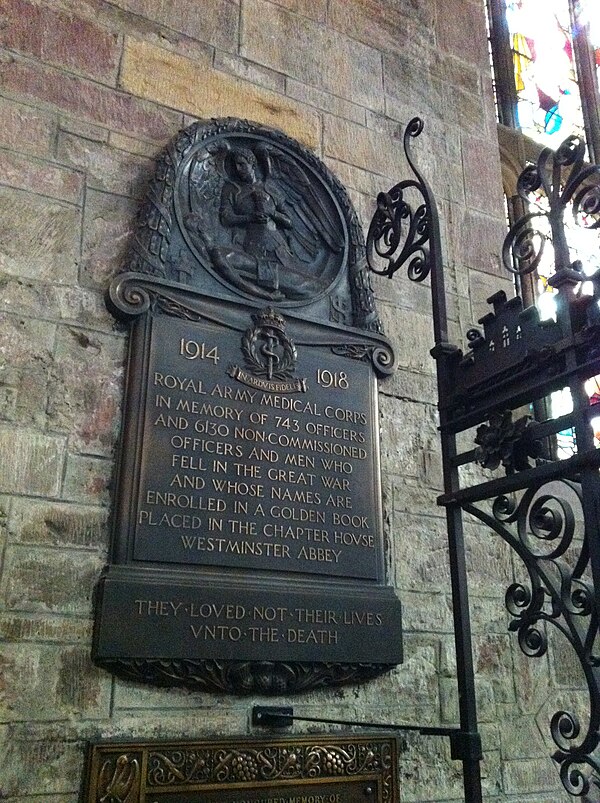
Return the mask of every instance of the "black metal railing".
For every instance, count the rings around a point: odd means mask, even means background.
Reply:
[[[478,321],[482,327],[467,331],[467,353],[448,342],[446,304],[438,219],[433,195],[411,159],[410,144],[424,126],[417,117],[410,122],[404,134],[405,153],[415,176],[380,194],[367,239],[368,262],[373,272],[390,277],[403,267],[412,281],[431,280],[434,344],[431,352],[436,361],[444,490],[438,501],[446,509],[453,601],[461,734],[478,734],[463,527],[463,513],[471,514],[500,536],[521,559],[529,580],[509,586],[505,602],[522,651],[535,658],[547,652],[549,628],[554,628],[574,650],[590,695],[584,726],[576,711],[556,710],[548,723],[563,786],[572,795],[600,801],[600,596],[594,592],[600,585],[600,453],[590,421],[599,412],[586,394],[585,382],[600,373],[600,272],[587,277],[581,263],[571,258],[564,217],[568,209],[589,228],[600,228],[600,167],[584,163],[585,143],[570,136],[555,153],[545,148],[536,165],[526,168],[519,181],[519,192],[526,202],[532,192],[546,196],[546,208],[529,211],[512,226],[502,249],[506,269],[521,274],[537,271],[543,249],[553,246],[555,269],[548,283],[556,290],[556,320],[542,321],[535,307],[524,309],[520,298],[507,299],[502,291],[487,299],[493,309]],[[467,749],[462,750],[465,801],[481,802],[480,751]],[[561,388],[568,388],[573,402],[572,412],[535,422],[526,411],[548,408],[538,402]],[[558,461],[551,441],[565,428],[572,428],[575,448],[571,458]],[[458,452],[457,437],[472,430],[473,448]],[[459,470],[470,463],[497,472],[489,477]],[[591,281],[592,294],[580,292],[584,281]],[[546,217],[547,232],[537,224]]]

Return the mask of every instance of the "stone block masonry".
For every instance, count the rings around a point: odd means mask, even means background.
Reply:
[[[99,738],[199,738],[247,733],[250,699],[156,689],[116,680],[90,662],[93,587],[107,556],[110,491],[120,419],[126,338],[104,307],[103,292],[123,263],[155,154],[183,127],[198,117],[243,116],[283,130],[319,154],[350,190],[366,225],[378,193],[407,175],[401,147],[402,128],[415,113],[425,118],[426,132],[414,152],[440,202],[452,301],[452,325],[463,331],[483,314],[482,301],[500,282],[498,256],[504,223],[482,4],[477,0],[202,0],[2,0],[0,16],[0,676],[0,798],[9,801],[78,802],[85,740]],[[398,350],[400,371],[380,385],[380,394],[387,571],[404,604],[406,661],[392,673],[365,685],[277,700],[309,715],[432,724],[456,721],[456,692],[450,596],[443,515],[434,502],[440,486],[428,290],[399,277],[374,282],[380,314]],[[541,672],[520,658],[505,629],[504,591],[514,567],[499,543],[478,527],[467,531],[487,801],[566,800],[550,761],[547,734],[536,727],[532,714],[565,678],[545,664]],[[443,741],[402,737],[400,779],[403,803],[461,800],[460,772]]]

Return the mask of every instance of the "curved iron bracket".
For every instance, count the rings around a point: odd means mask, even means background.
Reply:
[[[466,503],[461,507],[497,533],[519,556],[529,575],[529,584],[514,583],[507,590],[505,599],[507,609],[512,617],[508,629],[516,633],[521,650],[529,657],[540,657],[546,654],[548,647],[547,626],[552,626],[566,639],[575,652],[583,671],[589,692],[590,708],[587,726],[582,728],[578,714],[573,711],[557,710],[551,718],[550,731],[557,748],[552,758],[560,765],[560,776],[566,791],[575,796],[587,795],[592,787],[600,791],[600,756],[596,755],[600,742],[600,656],[597,651],[598,625],[590,563],[590,552],[586,540],[576,541],[577,523],[583,521],[582,489],[579,483],[564,478],[558,482],[530,485],[517,501],[516,495],[500,495],[494,500],[490,512],[473,503]],[[559,493],[559,487],[572,493]],[[580,510],[573,508],[576,500]]]
[[[410,121],[405,130],[403,140],[405,155],[415,178],[401,181],[386,192],[379,193],[377,200],[377,210],[372,218],[367,237],[367,259],[369,267],[374,273],[391,278],[398,269],[407,264],[408,278],[416,282],[422,282],[436,265],[439,253],[439,226],[436,206],[430,188],[413,161],[410,145],[412,140],[421,134],[425,123],[416,116]],[[411,200],[411,190],[416,191],[417,203]],[[379,260],[387,260],[385,267],[380,267]]]

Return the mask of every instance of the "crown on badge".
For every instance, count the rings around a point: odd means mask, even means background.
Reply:
[[[271,307],[268,308],[252,316],[252,318],[257,326],[265,328],[270,328],[275,329],[283,333],[285,329],[285,321],[282,315],[277,312]]]

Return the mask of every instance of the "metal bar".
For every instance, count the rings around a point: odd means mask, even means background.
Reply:
[[[575,413],[569,413],[554,419],[550,419],[540,422],[532,422],[529,429],[523,434],[523,442],[533,442],[544,438],[570,428],[574,427],[577,418]],[[458,466],[464,465],[477,460],[478,453],[478,449],[472,449],[459,454],[454,458],[453,465]],[[588,405],[580,412],[589,420],[600,415],[600,402]]]
[[[252,724],[263,727],[271,727],[275,721],[280,726],[289,726],[294,721],[312,722],[322,724],[330,724],[373,729],[413,731],[425,735],[448,736],[461,733],[460,728],[453,726],[426,726],[376,722],[370,722],[332,718],[304,716],[295,714],[292,708],[282,707],[256,706],[252,708]]]
[[[270,706],[253,706],[251,720],[253,726],[277,728],[290,727],[294,720],[298,721],[366,728],[370,730],[377,729],[388,731],[414,732],[420,735],[449,737],[451,746],[451,757],[455,760],[464,760],[465,756],[477,756],[481,759],[481,741],[478,733],[465,732],[454,726],[427,726],[374,722],[367,722],[334,718],[326,718],[295,715],[292,707]],[[470,797],[466,799],[468,803],[475,799]]]
[[[475,502],[524,489],[535,483],[541,483],[564,477],[572,477],[584,468],[600,467],[600,449],[595,449],[590,452],[572,457],[567,459],[545,464],[514,474],[498,478],[481,484],[438,496],[438,504],[442,506]]]
[[[447,508],[446,513],[453,610],[455,650],[456,654],[460,725],[461,733],[471,735],[462,742],[459,757],[453,744],[454,753],[462,760],[463,772],[463,784],[465,803],[482,803],[481,770],[481,746],[478,728],[468,591],[462,519],[462,512],[458,506]],[[441,425],[446,424],[444,411],[440,409],[441,400],[447,397],[451,380],[448,374],[448,362],[446,356],[448,345],[447,309],[438,215],[434,199],[429,187],[425,184],[432,222],[431,252],[433,267],[431,281],[431,290],[435,345],[433,351],[436,361],[437,386]],[[447,494],[459,489],[458,469],[451,464],[456,455],[456,436],[441,431],[441,440],[444,486]]]
[[[511,128],[518,128],[517,109],[517,96],[514,77],[514,70],[510,37],[506,16],[504,0],[488,0],[488,16],[490,32],[490,44],[492,52],[492,64],[495,83],[495,89],[499,120],[501,124]]]
[[[462,513],[460,506],[448,506],[446,516],[453,609],[454,636],[457,666],[457,678],[461,732],[471,734],[471,738],[463,743],[460,757],[463,764],[463,780],[465,803],[482,803],[481,771],[480,766],[481,748],[478,730],[470,617]],[[436,360],[438,396],[438,408],[440,412],[441,445],[444,486],[447,495],[456,492],[460,487],[457,467],[452,463],[456,457],[456,436],[444,430],[446,415],[440,404],[441,400],[446,397],[451,383],[445,351],[446,341],[436,339],[436,346],[433,350]],[[440,254],[439,266],[432,277],[432,303],[434,319],[441,318],[434,328],[436,336],[447,331],[445,292],[442,262]]]
[[[584,524],[584,540],[589,551],[590,559],[590,565],[594,588],[598,591],[600,587],[600,475],[597,468],[592,467],[591,463],[586,465],[580,475]],[[590,423],[589,411],[590,407],[583,380],[575,378],[570,386],[570,390],[574,408],[574,425],[575,439],[578,456],[582,451],[582,458],[587,454],[598,454],[599,450],[595,449],[593,432]],[[596,592],[595,597],[596,613],[600,622],[600,595]],[[570,310],[565,302],[565,312],[570,315]],[[563,288],[559,288],[559,296],[563,292]],[[560,314],[561,305],[558,305]]]
[[[456,505],[447,507],[446,513],[453,606],[454,634],[456,652],[460,723],[462,732],[474,734],[478,733],[470,616],[463,530],[462,510]],[[482,796],[480,762],[481,753],[468,749],[462,757],[464,794],[466,803],[482,803]],[[455,451],[455,437],[442,436],[442,447],[445,481],[445,488],[454,489],[458,486],[457,468],[450,465]]]
[[[367,256],[372,270],[382,273],[368,258],[372,250],[377,251],[378,243],[385,242],[384,252],[389,259],[388,267],[383,273],[390,276],[408,259],[404,254],[412,254],[415,248],[421,255],[408,264],[408,276],[414,281],[422,281],[430,271],[432,313],[435,344],[431,352],[436,361],[438,392],[438,405],[441,421],[441,438],[445,494],[455,493],[459,487],[458,471],[452,462],[456,455],[456,436],[443,428],[449,424],[441,402],[453,393],[449,356],[456,354],[457,349],[448,342],[447,309],[438,214],[433,194],[411,159],[409,141],[420,133],[423,125],[421,119],[413,118],[404,133],[404,147],[407,160],[417,179],[416,183],[402,182],[380,197],[381,203],[370,225],[367,240]],[[478,733],[467,582],[461,509],[457,506],[447,509],[447,518],[457,671],[460,723],[460,730],[444,733],[451,736],[452,756],[463,760],[463,784],[466,803],[482,803],[480,764],[481,745]],[[419,208],[419,216],[425,210],[422,220],[429,253],[425,252],[423,240],[411,250],[395,240],[400,229],[396,215],[408,215],[412,220],[413,211],[403,197],[402,190],[410,186],[420,190],[424,203]],[[391,244],[397,249],[398,257],[389,254]],[[440,730],[436,729],[430,733],[440,734]]]
[[[582,23],[580,19],[582,4],[569,0],[569,7],[573,40],[573,48],[577,72],[590,161],[600,163],[600,98],[596,76],[596,71],[590,37],[589,24]]]

